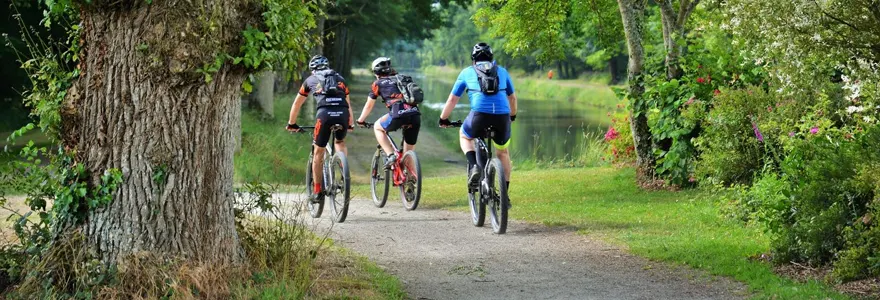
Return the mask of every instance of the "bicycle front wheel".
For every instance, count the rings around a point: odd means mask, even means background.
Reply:
[[[488,204],[490,208],[491,218],[494,233],[499,234],[505,234],[507,227],[509,200],[506,187],[504,174],[505,171],[500,160],[495,157],[487,167],[486,172],[486,186],[489,191],[485,191],[488,197]]]
[[[400,187],[400,191],[403,204],[406,210],[415,210],[419,203],[421,193],[422,181],[422,176],[420,168],[420,163],[415,152],[413,151],[407,151],[400,162],[401,172],[403,174],[404,180]]]
[[[311,217],[315,218],[319,218],[322,214],[324,203],[323,201],[317,202],[312,202],[312,198],[314,194],[313,173],[313,157],[314,156],[310,155],[306,168],[306,181],[305,179],[306,185],[307,194],[308,199],[306,199],[309,211]]]
[[[372,160],[370,173],[371,177],[371,192],[373,201],[375,206],[381,208],[385,205],[387,200],[389,191],[391,178],[390,177],[390,172],[384,168],[384,152],[378,148]]]
[[[329,199],[334,214],[333,216],[335,221],[341,223],[345,221],[348,212],[350,196],[350,178],[348,162],[343,152],[337,152],[330,160],[328,169],[330,172],[329,176],[330,182],[326,184],[330,192]]]

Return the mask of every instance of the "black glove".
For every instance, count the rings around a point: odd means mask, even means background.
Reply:
[[[288,123],[287,127],[286,125],[286,128],[288,131],[297,132],[301,130],[300,126],[294,123],[295,124],[291,124]]]
[[[448,120],[450,119],[441,119],[443,118],[439,119],[439,125],[442,126],[450,126],[453,124]]]
[[[516,118],[516,115],[511,115],[510,118],[511,122],[514,122]]]
[[[357,121],[357,123],[360,127],[365,128],[366,128],[366,122],[364,121]]]

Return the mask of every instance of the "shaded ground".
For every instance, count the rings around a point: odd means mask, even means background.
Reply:
[[[511,223],[506,236],[492,235],[490,228],[476,228],[472,226],[467,213],[424,209],[411,212],[405,211],[394,197],[384,209],[375,208],[369,200],[353,200],[348,220],[341,224],[333,224],[326,217],[314,221],[319,230],[332,229],[331,237],[335,239],[337,244],[367,256],[403,282],[409,297],[415,299],[738,299],[748,296],[743,286],[726,279],[711,277],[686,268],[673,267],[632,256],[617,248],[587,236],[556,228],[517,222]],[[299,200],[297,195],[280,195],[283,201],[290,203]]]

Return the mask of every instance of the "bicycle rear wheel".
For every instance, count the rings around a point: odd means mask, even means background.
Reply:
[[[311,154],[307,163],[306,176],[306,187],[308,200],[307,198],[306,200],[311,217],[315,218],[319,218],[322,214],[324,204],[324,200],[316,203],[311,201],[314,194],[313,173],[312,167],[313,163],[313,157]]]
[[[330,158],[330,164],[328,168],[330,171],[330,181],[327,185],[329,192],[330,190],[329,201],[334,214],[333,216],[335,221],[341,223],[345,221],[348,211],[350,197],[350,178],[348,162],[343,152],[337,152],[334,156]]]
[[[505,184],[504,169],[499,159],[494,158],[487,167],[486,172],[486,185],[484,189],[487,187],[488,203],[490,210],[493,232],[497,234],[504,234],[507,228],[509,200],[507,192],[507,188]]]
[[[375,206],[381,208],[385,206],[388,196],[391,178],[390,177],[390,172],[384,168],[384,152],[378,148],[372,160],[370,173],[371,177],[371,192],[373,201]]]
[[[419,203],[421,193],[422,181],[422,176],[420,168],[420,163],[416,154],[414,151],[407,151],[403,156],[400,163],[401,171],[404,177],[404,181],[400,186],[400,191],[403,204],[406,210],[415,210]]]

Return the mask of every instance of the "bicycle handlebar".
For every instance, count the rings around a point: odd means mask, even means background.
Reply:
[[[299,126],[299,131],[291,132],[292,133],[307,133],[312,134],[316,126]],[[339,125],[335,125],[331,127],[331,131],[340,130],[345,130],[347,129],[343,126]]]
[[[462,120],[458,120],[458,121],[451,122],[447,127],[461,127],[463,125],[463,121]]]

